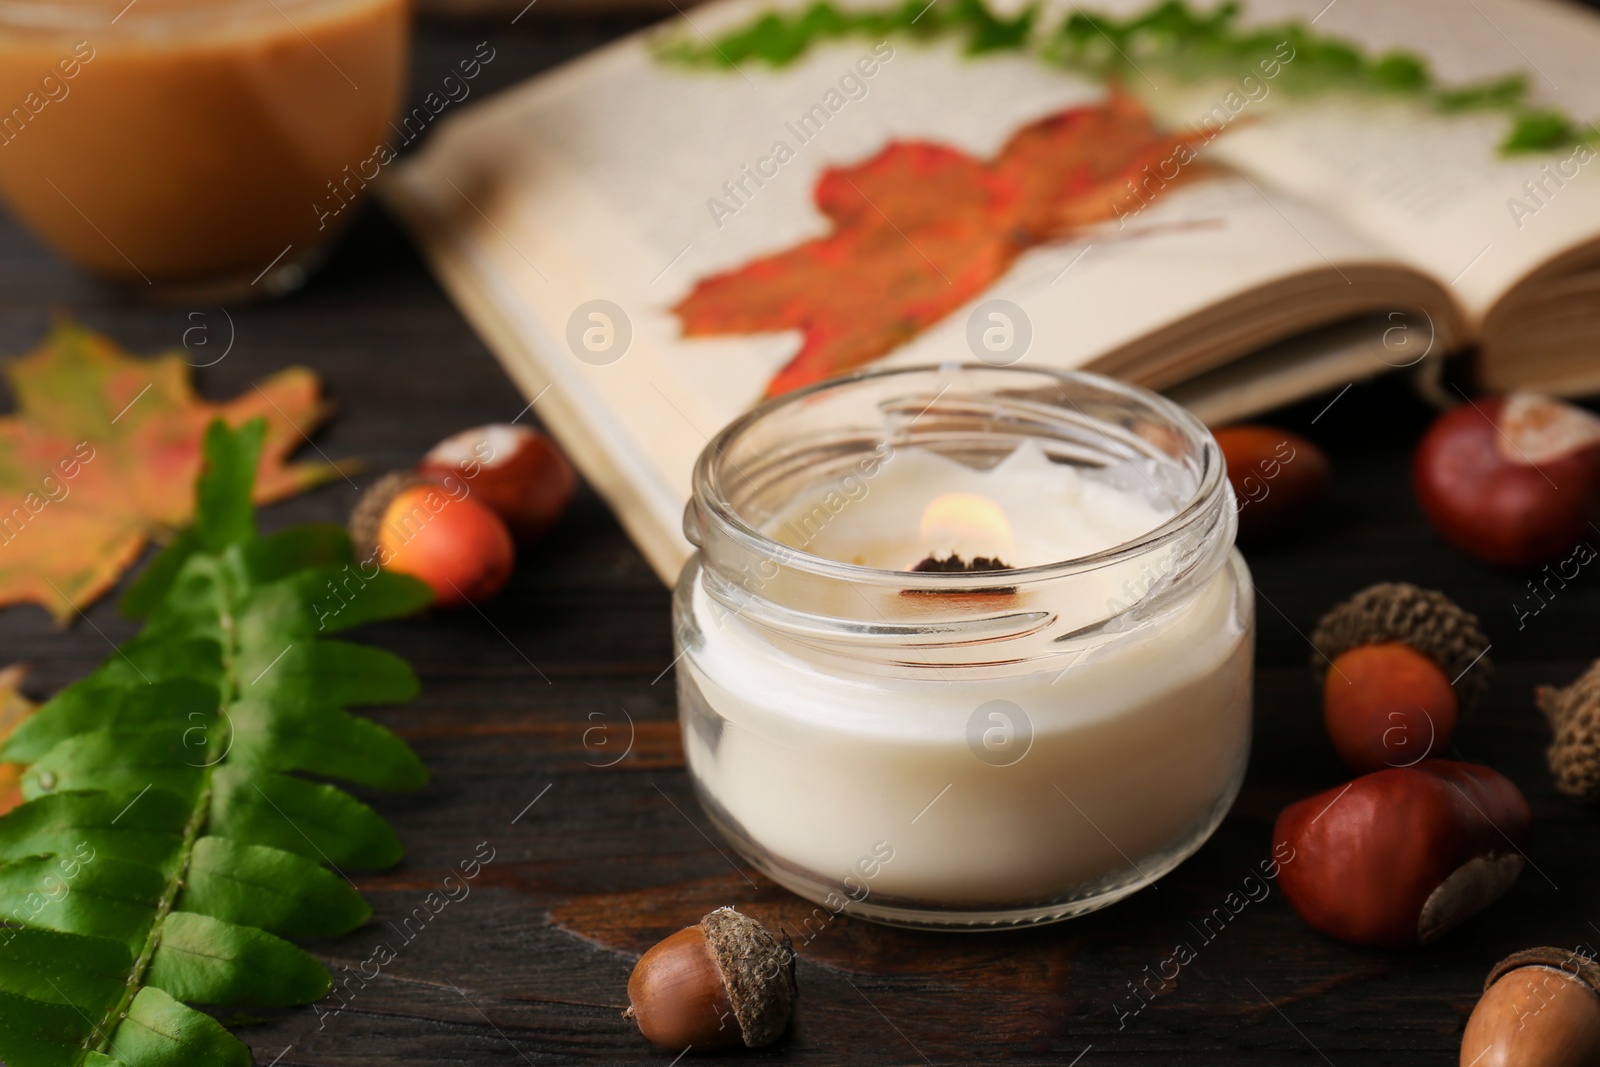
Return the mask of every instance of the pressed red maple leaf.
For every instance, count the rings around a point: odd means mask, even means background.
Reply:
[[[1201,172],[1188,147],[1203,136],[1162,134],[1136,99],[1113,87],[1104,103],[1065,110],[1020,128],[992,160],[978,160],[955,148],[926,142],[893,142],[861,165],[824,170],[813,193],[817,208],[834,223],[832,233],[702,281],[675,308],[686,337],[802,330],[803,348],[768,384],[769,397],[851,370],[894,350],[988,288],[1029,248],[1068,237],[1077,230],[1132,211],[1158,193]]]
[[[0,606],[24,602],[41,603],[61,622],[105,592],[137,558],[152,537],[162,537],[191,520],[202,433],[215,416],[235,425],[256,417],[266,419],[267,434],[255,490],[258,503],[279,499],[341,475],[340,468],[325,464],[285,464],[285,459],[326,415],[317,376],[302,367],[276,373],[236,400],[214,405],[194,395],[186,363],[176,355],[133,359],[106,337],[64,322],[33,352],[6,365],[5,373],[17,402],[17,413],[0,419]]]

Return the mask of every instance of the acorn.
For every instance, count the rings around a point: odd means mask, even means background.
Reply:
[[[705,915],[699,924],[674,933],[648,950],[634,969],[628,983],[630,1006],[622,1016],[636,1022],[645,1038],[664,1049],[705,1051],[741,1043],[753,1049],[776,1041],[788,1026],[797,992],[794,953],[786,937],[780,942],[756,921],[728,906]]]
[[[447,479],[439,482],[407,472],[393,472],[380,479],[364,493],[351,515],[349,528],[359,560],[373,560],[382,568],[419,578],[433,588],[436,606],[451,607],[486,600],[506,584],[514,564],[514,549],[510,533],[499,516],[464,493],[463,483]]]
[[[1337,751],[1352,769],[1363,772],[1413,765],[1447,744],[1461,709],[1473,705],[1484,693],[1489,678],[1488,643],[1475,617],[1441,593],[1402,583],[1379,583],[1360,592],[1325,615],[1310,638],[1315,650],[1311,664],[1323,688],[1325,725]]]
[[[1494,966],[1486,980],[1485,989],[1464,1030],[1459,1060],[1460,1067],[1576,1067],[1600,1063],[1600,966],[1587,954],[1548,946],[1515,953]]]
[[[1600,659],[1583,676],[1566,688],[1539,686],[1536,691],[1536,700],[1554,731],[1553,741],[1546,754],[1558,791],[1576,800],[1592,802],[1600,801]]]

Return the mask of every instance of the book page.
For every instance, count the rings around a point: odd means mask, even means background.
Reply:
[[[1208,150],[1266,184],[1316,203],[1451,289],[1475,325],[1514,283],[1568,250],[1600,237],[1600,169],[1594,149],[1573,147],[1554,152],[1503,156],[1497,148],[1511,126],[1505,111],[1450,115],[1398,98],[1354,97],[1269,101],[1255,112],[1261,118],[1218,139]],[[1594,76],[1595,55],[1600,54],[1600,15],[1540,0],[1319,0],[1250,0],[1243,21],[1252,25],[1315,17],[1314,30],[1362,44],[1372,55],[1399,48],[1425,56],[1437,80],[1446,86],[1480,82],[1517,72],[1526,73],[1533,105],[1558,107],[1586,122],[1600,114],[1600,79]],[[1171,117],[1203,113],[1208,103],[1192,94],[1161,105]]]
[[[472,109],[444,124],[424,151],[404,166],[387,194],[459,277],[445,279],[504,359],[535,362],[524,388],[552,388],[538,410],[556,405],[574,425],[560,432],[599,448],[618,493],[624,486],[687,556],[678,527],[695,459],[712,434],[759,400],[803,345],[797,328],[687,338],[675,307],[707,279],[828,235],[836,223],[817,207],[817,186],[829,168],[858,167],[893,145],[928,142],[948,159],[990,161],[1019,129],[1071,108],[1105,101],[1106,87],[1014,54],[964,58],[948,45],[861,42],[826,46],[783,70],[710,71],[665,65],[640,41],[627,41]],[[888,353],[883,365],[973,360],[994,322],[980,306],[999,299],[1010,307],[1002,325],[1025,338],[1021,361],[1079,368],[1241,293],[1293,276],[1398,262],[1386,249],[1263,183],[1214,169],[1148,200],[1132,199],[1116,217],[1032,246],[974,295]],[[938,266],[940,233],[924,229],[900,251],[903,264]],[[766,5],[735,2],[693,12],[697,27],[747,19]],[[861,287],[843,269],[822,286]],[[868,200],[895,230],[896,209]],[[657,569],[677,568],[658,550]]]

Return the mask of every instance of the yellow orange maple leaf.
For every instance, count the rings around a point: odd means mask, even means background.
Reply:
[[[177,354],[135,359],[107,337],[64,321],[32,352],[9,363],[3,371],[16,399],[16,413],[0,419],[0,606],[34,601],[63,623],[110,588],[153,539],[164,539],[191,519],[203,430],[217,416],[234,426],[257,416],[266,418],[267,434],[255,489],[259,504],[280,499],[341,475],[338,465],[288,463],[284,461],[327,415],[316,374],[298,366],[278,372],[233,401],[215,405],[198,397],[190,384],[189,367]]]
[[[0,669],[0,743],[4,742],[36,709],[35,705],[19,692],[27,670],[19,663]],[[21,774],[24,768],[21,764],[0,763],[0,814],[4,814],[22,803]]]

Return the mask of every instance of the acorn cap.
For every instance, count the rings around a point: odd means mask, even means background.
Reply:
[[[1588,671],[1568,687],[1539,686],[1536,691],[1536,701],[1551,725],[1554,736],[1546,755],[1558,791],[1577,800],[1600,801],[1600,659]]]
[[[383,476],[362,494],[351,514],[348,527],[358,559],[366,560],[376,552],[379,532],[385,512],[394,498],[402,492],[416,485],[425,484],[429,480],[410,471],[393,471]]]
[[[757,921],[727,906],[707,914],[699,924],[721,976],[745,1045],[753,1048],[770,1044],[782,1035],[788,1024],[796,995],[795,955],[786,938],[780,943]]]
[[[1406,583],[1380,583],[1364,589],[1325,615],[1312,635],[1312,668],[1321,683],[1332,661],[1346,651],[1367,644],[1402,642],[1434,661],[1451,680],[1463,709],[1477,702],[1485,692],[1492,668],[1486,654],[1490,643],[1478,627],[1478,619],[1442,593]]]
[[[1585,984],[1596,993],[1600,995],[1600,966],[1593,958],[1579,954],[1575,951],[1553,947],[1539,947],[1514,953],[1497,963],[1485,980],[1484,986],[1485,992],[1507,974],[1519,968],[1529,966],[1541,966],[1562,971],[1571,979]]]

